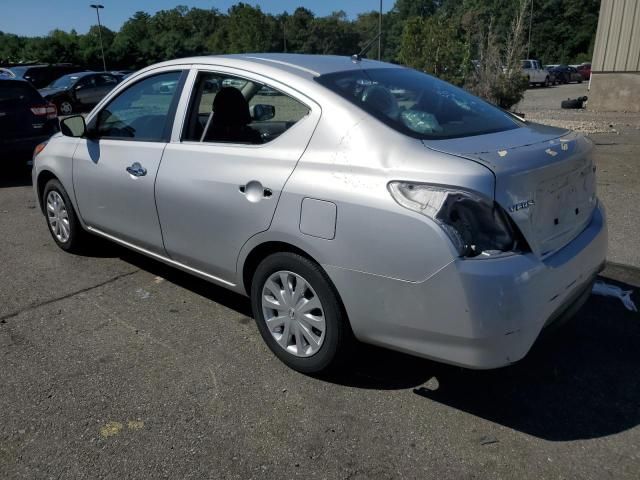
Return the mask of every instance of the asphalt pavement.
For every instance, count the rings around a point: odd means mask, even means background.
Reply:
[[[258,334],[246,299],[121,248],[100,242],[87,256],[69,255],[56,247],[37,208],[27,176],[1,174],[0,183],[0,421],[0,478],[48,479],[149,478],[193,479],[304,478],[344,479],[429,478],[448,479],[639,478],[640,465],[640,318],[614,298],[593,296],[574,321],[537,343],[529,356],[515,366],[488,372],[468,371],[369,347],[360,348],[350,368],[331,378],[311,378],[288,369],[269,352]],[[640,286],[640,270],[613,264],[602,276],[630,290]],[[640,306],[637,290],[633,299]]]

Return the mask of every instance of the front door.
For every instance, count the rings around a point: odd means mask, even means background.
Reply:
[[[269,228],[282,189],[309,141],[319,118],[319,106],[281,85],[265,85],[259,77],[248,79],[228,73],[201,71],[196,78],[182,136],[166,147],[156,184],[156,201],[167,252],[173,259],[226,281],[235,279],[237,257],[244,243],[254,235]]]
[[[160,254],[164,253],[161,232],[155,205],[154,185],[161,159],[169,137],[181,88],[176,88],[169,94],[159,92],[158,86],[167,82],[179,83],[182,71],[169,71],[144,78],[122,91],[95,115],[90,120],[88,126],[91,138],[81,140],[73,159],[73,183],[80,215],[85,223],[92,228]]]

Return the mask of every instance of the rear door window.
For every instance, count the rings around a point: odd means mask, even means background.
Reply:
[[[229,75],[210,72],[200,72],[194,86],[188,115],[182,139],[188,141],[224,143],[257,144],[269,142],[285,132],[300,120],[309,114],[309,107],[297,100],[271,87],[259,82]],[[219,95],[226,96],[223,101]]]

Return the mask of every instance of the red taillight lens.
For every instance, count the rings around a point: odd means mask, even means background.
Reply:
[[[33,114],[37,116],[46,116],[47,119],[55,119],[57,116],[57,110],[55,105],[51,103],[46,104],[48,105],[32,107],[30,110]]]

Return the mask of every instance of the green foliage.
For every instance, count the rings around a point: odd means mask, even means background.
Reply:
[[[352,21],[342,11],[323,17],[316,17],[310,10],[300,7],[290,14],[273,15],[262,12],[260,8],[241,2],[233,6],[225,13],[212,9],[189,8],[180,6],[151,15],[138,11],[124,23],[117,33],[103,27],[102,36],[108,69],[139,68],[158,61],[184,56],[217,53],[284,51],[285,41],[288,52],[350,55],[356,53],[376,35],[378,26],[377,11],[365,12]],[[394,6],[383,18],[383,60],[406,63],[412,67],[431,72],[457,84],[468,84],[471,59],[478,58],[478,33],[491,24],[497,41],[505,43],[518,6],[513,0],[396,0]],[[530,58],[539,58],[545,63],[571,63],[590,59],[601,0],[535,0]],[[0,62],[70,62],[96,69],[102,68],[98,31],[95,25],[85,34],[55,30],[43,37],[24,37],[0,32]],[[377,59],[377,44],[367,54]]]
[[[418,17],[413,17],[406,21],[403,33],[399,55],[400,62],[416,69],[430,73],[442,79],[458,85],[463,85],[467,69],[466,56],[467,49],[464,40],[460,40],[460,35],[453,23],[446,18],[434,15],[426,18]]]
[[[490,87],[490,95],[488,100],[492,101],[502,108],[507,110],[511,108],[522,100],[525,92],[529,85],[527,77],[516,73],[511,75],[504,73],[498,75]]]

